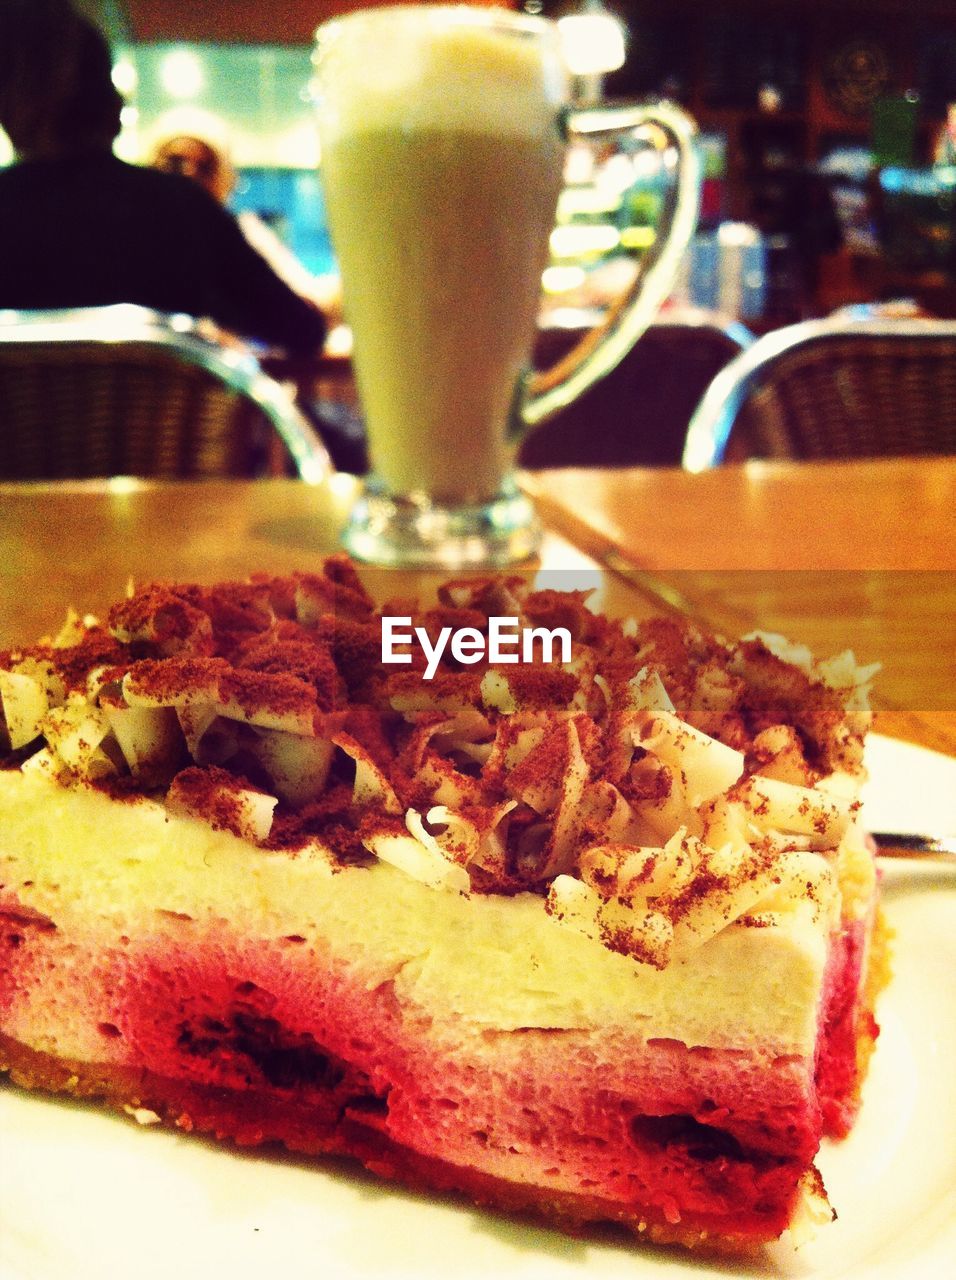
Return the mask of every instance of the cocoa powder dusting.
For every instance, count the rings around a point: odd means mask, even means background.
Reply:
[[[228,831],[240,837],[244,834],[244,814],[243,793],[259,791],[248,780],[214,766],[202,768],[191,766],[177,774],[170,785],[167,801],[171,809],[200,817],[215,830]]]
[[[577,844],[564,870],[576,875],[586,841],[606,842],[609,825],[618,833],[619,849],[636,848],[633,823],[644,813],[659,814],[678,799],[682,773],[630,740],[637,675],[656,671],[680,718],[747,755],[746,775],[727,795],[761,810],[748,791],[748,777],[783,749],[819,777],[853,741],[839,693],[778,658],[758,640],[732,645],[675,616],[642,622],[633,633],[587,609],[586,594],[529,590],[522,577],[467,579],[445,583],[430,608],[402,600],[400,609],[435,640],[442,627],[487,629],[490,616],[519,616],[524,626],[568,628],[582,661],[569,668],[543,663],[537,645],[533,662],[496,665],[519,711],[510,717],[483,701],[488,661],[461,666],[447,648],[433,680],[424,680],[424,651],[412,644],[410,667],[382,667],[381,618],[349,559],[336,555],[320,573],[254,574],[249,581],[211,585],[148,583],[109,611],[107,627],[89,626],[73,647],[37,646],[0,655],[0,668],[27,657],[51,664],[69,691],[84,690],[90,672],[99,669],[105,707],[124,709],[122,689],[169,710],[174,736],[166,771],[169,807],[201,817],[216,829],[242,833],[249,791],[279,798],[264,847],[293,855],[318,841],[345,867],[373,862],[362,841],[374,834],[407,834],[404,817],[354,805],[354,765],[326,744],[345,733],[385,777],[404,808],[426,811],[447,800],[475,833],[445,845],[446,856],[464,865],[480,846],[470,873],[473,892],[546,892],[540,871],[554,838],[554,815],[567,786],[572,748],[586,764],[585,793],[572,835]],[[680,891],[655,898],[655,906],[675,924],[702,902],[741,887],[748,878],[771,870],[780,851],[767,840],[732,874],[717,872],[706,854]],[[619,928],[605,944],[652,965],[663,961],[639,929]],[[94,784],[118,797],[144,795],[149,786],[126,772],[115,740],[108,739],[119,775]],[[614,894],[614,875],[594,872],[601,893]],[[508,798],[519,802],[501,823],[498,806]],[[812,816],[819,836],[828,828],[825,814]],[[754,739],[767,728],[776,734],[754,748]],[[745,923],[761,928],[760,912],[751,912]]]

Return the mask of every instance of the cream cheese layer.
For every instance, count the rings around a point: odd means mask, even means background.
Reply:
[[[460,1019],[487,1030],[626,1028],[640,1037],[768,1054],[813,1055],[830,935],[840,913],[839,894],[826,904],[797,900],[755,922],[733,924],[686,957],[659,970],[613,951],[547,915],[544,899],[536,894],[484,895],[428,887],[386,863],[339,868],[319,846],[295,853],[265,851],[197,820],[169,813],[162,804],[145,798],[118,801],[91,787],[65,788],[42,774],[0,773],[0,872],[5,896],[53,921],[62,933],[106,947],[123,935],[141,939],[166,933],[171,912],[210,927],[222,921],[254,938],[271,941],[296,934],[315,952],[317,964],[330,955],[369,990],[390,980],[400,1001],[439,1021]]]

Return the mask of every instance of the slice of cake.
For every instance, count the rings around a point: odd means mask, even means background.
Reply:
[[[352,1155],[379,1175],[569,1225],[616,1221],[651,1239],[742,1251],[832,1215],[813,1161],[822,1137],[849,1131],[876,1028],[871,1005],[880,974],[874,864],[856,819],[870,675],[847,654],[824,663],[770,635],[728,644],[681,620],[622,623],[589,613],[582,598],[504,580],[449,582],[431,607],[400,601],[377,611],[348,562],[334,557],[322,573],[204,587],[155,585],[134,591],[101,622],[72,615],[55,640],[0,654],[0,1063],[20,1085],[104,1099],[143,1121],[157,1120],[250,1145],[276,1139],[297,1152]],[[480,645],[498,618],[571,639],[568,662],[486,660]],[[406,663],[383,663],[382,615],[407,619]]]

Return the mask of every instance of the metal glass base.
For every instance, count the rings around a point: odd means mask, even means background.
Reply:
[[[351,514],[342,539],[346,550],[360,561],[390,567],[436,568],[454,570],[473,567],[499,567],[525,560],[537,550],[541,532],[532,505],[511,479],[506,480],[500,493],[487,504],[449,507],[431,501],[422,495],[390,496],[372,478]]]

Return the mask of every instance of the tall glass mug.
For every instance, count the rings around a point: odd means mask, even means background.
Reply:
[[[509,564],[533,553],[539,536],[532,509],[511,478],[511,463],[522,426],[547,417],[620,359],[664,299],[696,221],[699,175],[689,119],[669,106],[568,114],[568,82],[555,23],[504,9],[408,5],[357,12],[325,24],[317,33],[316,64],[322,173],[330,229],[342,276],[346,316],[353,330],[353,363],[366,425],[373,473],[343,535],[346,547],[359,559],[387,565],[454,567]],[[612,310],[597,337],[536,387],[526,380],[570,128],[612,135],[650,122],[662,130],[680,163],[667,223],[628,297]]]

